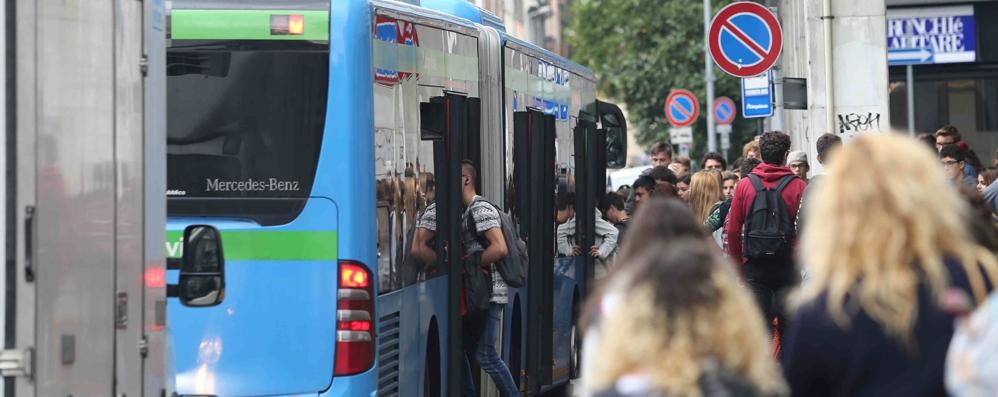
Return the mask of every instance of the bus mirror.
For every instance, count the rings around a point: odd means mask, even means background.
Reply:
[[[627,147],[627,139],[625,130],[621,128],[611,127],[606,130],[606,150],[607,168],[615,169],[618,168],[624,168],[626,163]]]
[[[621,168],[625,167],[627,158],[627,125],[625,117],[621,109],[616,104],[601,101],[597,101],[597,109],[598,119],[602,128],[606,131],[606,150],[607,168]]]
[[[199,307],[212,306],[220,304],[224,298],[225,286],[224,258],[220,233],[216,228],[208,225],[192,225],[185,228],[184,235],[183,257],[179,277],[178,296],[184,306]]]

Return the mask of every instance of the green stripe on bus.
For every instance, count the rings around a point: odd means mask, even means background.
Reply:
[[[264,231],[222,231],[221,235],[224,258],[228,261],[253,261],[270,260],[295,261],[337,260],[337,231]],[[182,247],[183,231],[167,231],[166,236],[166,250],[167,257],[180,257],[182,253]]]
[[[174,40],[295,40],[328,41],[329,35],[329,11],[283,10],[220,10],[176,9],[171,12],[170,25],[170,38]],[[302,35],[271,35],[271,15],[302,15],[304,20],[304,29]]]

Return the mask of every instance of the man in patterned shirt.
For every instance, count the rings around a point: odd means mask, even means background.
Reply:
[[[519,391],[508,368],[496,352],[495,343],[503,308],[508,301],[507,286],[494,265],[509,253],[501,228],[501,222],[497,208],[477,194],[475,187],[477,172],[473,164],[467,160],[461,162],[461,179],[462,197],[465,208],[462,217],[462,237],[466,261],[470,261],[465,268],[473,268],[477,265],[488,269],[492,279],[492,294],[488,310],[482,313],[468,312],[464,319],[464,325],[469,331],[465,335],[476,342],[473,351],[465,350],[468,355],[472,351],[481,368],[487,372],[493,380],[502,396],[520,396]],[[464,396],[479,396],[469,369],[464,382]],[[481,330],[479,337],[474,339],[476,328]],[[466,349],[474,342],[466,340]]]
[[[464,252],[465,269],[479,268],[490,273],[492,281],[489,309],[482,311],[469,310],[462,314],[463,346],[467,360],[475,359],[481,368],[490,375],[503,396],[520,396],[518,389],[508,368],[495,351],[495,341],[504,305],[508,302],[507,287],[503,279],[495,269],[494,264],[504,258],[509,253],[501,229],[501,222],[497,208],[476,193],[475,189],[476,169],[470,161],[464,160],[461,165],[461,179],[462,199],[465,207],[460,222]],[[417,219],[413,242],[412,255],[424,263],[435,264],[437,256],[431,243],[436,233],[436,203],[429,205]],[[466,365],[462,383],[464,396],[478,396],[470,365]]]

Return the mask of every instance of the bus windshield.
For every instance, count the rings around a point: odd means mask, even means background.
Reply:
[[[266,224],[285,223],[296,217],[310,193],[317,165],[325,121],[328,85],[328,45],[301,43],[290,48],[263,43],[255,47],[248,42],[216,43],[173,46],[168,52],[167,79],[168,181],[169,212],[171,216],[230,216],[251,218]]]

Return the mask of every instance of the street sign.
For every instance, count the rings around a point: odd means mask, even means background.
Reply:
[[[773,103],[771,85],[770,83],[771,73],[767,72],[758,76],[742,79],[742,114],[744,118],[772,117],[773,113]]]
[[[906,65],[972,62],[976,61],[976,36],[974,6],[970,5],[955,6],[887,9],[887,56],[889,65]]]
[[[726,150],[730,148],[730,134],[732,130],[732,126],[730,124],[721,125],[717,126],[717,131],[720,137],[720,146],[722,150]]]
[[[933,57],[933,53],[931,49],[920,48],[922,49],[900,49],[888,50],[887,56],[889,65],[898,65],[919,64],[932,63]]]
[[[751,1],[739,1],[731,4],[721,9],[714,17],[710,24],[708,39],[710,54],[717,66],[725,72],[737,77],[750,77],[758,75],[768,70],[775,64],[782,50],[782,34],[780,26],[774,14],[764,6]]]
[[[673,127],[678,128],[687,127],[691,125],[696,121],[699,111],[699,105],[696,98],[690,91],[683,89],[679,89],[671,92],[667,98],[665,105],[665,110],[666,118]]]
[[[736,110],[734,102],[729,97],[720,97],[715,99],[713,112],[716,124],[721,125],[727,125],[732,123],[735,117]]]
[[[673,144],[677,144],[681,145],[693,143],[693,136],[691,127],[682,127],[680,128],[670,128],[669,132],[670,134],[670,142]]]

